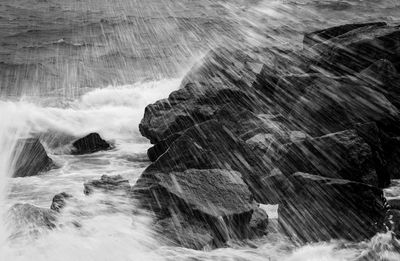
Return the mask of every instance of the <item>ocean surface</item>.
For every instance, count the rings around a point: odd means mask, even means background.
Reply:
[[[303,33],[334,25],[356,22],[385,21],[392,24],[400,24],[400,0],[351,0],[343,1],[321,0],[86,0],[0,0],[0,260],[102,261],[147,260],[191,260],[251,261],[266,260],[277,261],[368,260],[361,257],[368,254],[375,260],[400,260],[400,254],[395,251],[397,243],[389,234],[379,234],[369,241],[358,243],[334,241],[302,246],[295,245],[282,235],[272,231],[262,239],[244,243],[231,242],[228,248],[206,251],[198,251],[164,245],[150,225],[151,218],[144,213],[131,216],[135,206],[120,197],[110,197],[100,194],[88,197],[83,195],[83,182],[105,174],[112,175],[120,174],[133,184],[148,164],[146,151],[150,144],[139,134],[138,127],[146,105],[164,97],[179,87],[182,77],[207,51],[217,46],[255,45],[300,48]],[[39,132],[49,155],[59,167],[39,176],[10,179],[9,174],[13,160],[11,151],[17,139],[28,136]],[[7,209],[15,203],[27,203],[48,208],[54,195],[61,192],[68,192],[78,200],[64,211],[57,229],[49,230],[31,226],[20,228],[14,226],[15,220],[7,215]],[[95,131],[115,145],[114,150],[76,157],[68,154],[68,141]],[[400,197],[400,182],[395,181],[386,192],[387,197]],[[276,217],[272,210],[270,218]]]

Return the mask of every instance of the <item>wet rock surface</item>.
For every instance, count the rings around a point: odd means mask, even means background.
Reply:
[[[45,149],[38,139],[34,138],[27,139],[23,139],[18,141],[15,149],[14,154],[17,158],[15,164],[15,169],[12,177],[25,177],[38,175],[39,173],[44,172],[49,170],[53,167],[55,167],[51,158],[47,154]]]
[[[199,65],[194,66],[184,79],[180,89],[165,99],[147,106],[139,131],[155,145],[147,153],[153,162],[143,173],[134,187],[134,195],[141,195],[143,206],[154,211],[157,222],[167,222],[169,228],[177,227],[171,235],[175,243],[184,245],[184,241],[177,238],[188,229],[186,221],[194,212],[213,217],[215,221],[196,224],[188,234],[205,234],[198,242],[188,239],[189,246],[198,249],[208,244],[210,235],[214,246],[223,246],[224,236],[215,220],[229,216],[226,212],[234,197],[251,198],[262,204],[279,204],[279,222],[290,238],[302,243],[336,239],[359,241],[370,238],[386,228],[397,231],[396,225],[389,226],[382,189],[390,185],[391,178],[399,178],[400,163],[398,159],[400,144],[397,139],[400,135],[399,96],[400,28],[381,22],[361,24],[349,24],[308,33],[304,37],[304,51],[261,49],[253,53],[268,59],[256,59],[246,51],[218,48],[208,53]],[[241,231],[237,237],[261,236],[268,232],[268,215],[252,205],[248,210],[242,209],[233,223]],[[247,188],[245,195],[237,191],[235,197],[221,196],[236,191],[231,179],[226,179],[226,173],[237,173],[235,180]],[[396,203],[392,200],[390,210],[397,221]],[[199,204],[215,200],[211,209]],[[250,199],[246,204],[254,204]]]
[[[75,141],[72,143],[73,149],[73,154],[87,154],[106,150],[111,149],[111,145],[106,141],[102,139],[98,133],[91,133],[84,137]]]

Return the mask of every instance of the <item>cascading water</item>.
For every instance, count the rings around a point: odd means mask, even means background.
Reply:
[[[145,106],[166,97],[179,87],[182,75],[208,50],[218,45],[229,46],[246,43],[295,47],[301,46],[303,32],[323,27],[366,19],[381,20],[391,23],[399,22],[400,5],[395,1],[342,1],[330,0],[244,1],[240,0],[220,1],[100,0],[50,0],[46,1],[6,0],[0,4],[0,43],[4,49],[0,54],[0,246],[0,260],[61,260],[119,260],[297,260],[352,260],[363,261],[362,256],[372,256],[373,260],[400,260],[399,243],[389,234],[379,234],[369,241],[358,243],[334,241],[298,246],[277,231],[271,231],[266,237],[244,244],[230,242],[229,247],[208,251],[200,251],[164,245],[152,229],[149,216],[145,213],[138,213],[135,204],[120,196],[110,197],[101,193],[87,197],[82,192],[85,181],[107,174],[120,174],[133,184],[148,165],[146,150],[150,145],[140,134],[138,128]],[[6,211],[16,203],[27,203],[48,209],[53,195],[65,191],[73,195],[77,201],[67,206],[58,220],[57,228],[51,230],[29,227],[18,234]],[[19,138],[38,135],[50,156],[58,167],[38,176],[10,179],[15,156],[13,152]],[[115,149],[88,155],[69,155],[69,142],[92,132],[97,132],[115,145]],[[397,185],[389,189],[392,197],[400,196],[400,191]]]

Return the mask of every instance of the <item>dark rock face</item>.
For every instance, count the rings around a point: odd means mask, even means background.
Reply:
[[[52,200],[52,205],[51,203],[50,209],[56,211],[56,212],[60,212],[66,205],[68,200],[72,198],[72,195],[71,195],[67,193],[63,192],[54,196]]]
[[[44,148],[38,139],[34,138],[19,140],[17,144],[15,149],[14,154],[17,158],[15,165],[15,169],[12,177],[22,177],[33,176],[37,175],[41,172],[47,171],[54,167],[53,161],[48,156]]]
[[[400,32],[399,27],[393,26],[368,26],[353,30],[343,35],[331,39],[321,44],[314,45],[313,50],[320,54],[319,66],[337,74],[351,73],[356,73],[361,71],[380,59],[385,59],[393,63],[398,70],[399,68],[400,54],[398,48],[400,37]]]
[[[110,176],[104,175],[98,180],[92,180],[85,183],[84,184],[84,194],[87,195],[91,194],[97,190],[105,192],[117,193],[117,194],[121,193],[125,194],[130,192],[131,188],[129,181],[123,178],[122,176],[118,175]]]
[[[311,47],[315,45],[326,41],[327,40],[337,37],[354,30],[359,28],[366,27],[372,27],[370,26],[379,27],[385,26],[388,25],[384,22],[378,22],[374,23],[370,23],[352,24],[347,24],[329,28],[320,30],[305,34],[304,36],[303,43],[304,47]]]
[[[354,78],[345,77],[335,78],[320,76],[307,88],[302,96],[292,108],[289,119],[295,127],[306,132],[313,136],[318,136],[347,129],[356,123],[363,122],[394,122],[399,116],[397,108],[393,106],[382,93],[376,91]]]
[[[276,166],[287,176],[291,175],[296,172],[307,172],[316,175],[333,178],[341,178],[364,183],[376,186],[379,184],[379,178],[373,164],[373,156],[371,148],[362,138],[358,136],[355,130],[348,130],[346,131],[330,134],[314,139],[306,139],[301,141],[289,143],[283,146],[276,160]]]
[[[283,201],[279,206],[279,222],[290,237],[301,242],[310,242],[328,240],[335,238],[359,241],[373,236],[380,230],[384,220],[384,203],[382,190],[365,184],[341,179],[333,179],[302,173],[296,173],[289,178],[291,189],[286,192],[286,196]]]
[[[262,198],[257,194],[262,192],[259,188],[259,177],[265,174],[265,171],[270,168],[269,162],[264,160],[262,155],[257,154],[247,147],[246,144],[239,139],[225,127],[216,121],[212,120],[194,126],[185,131],[170,147],[169,149],[144,171],[144,174],[155,172],[161,172],[168,173],[172,171],[184,171],[191,168],[200,169],[211,169],[215,168],[222,169],[234,170],[239,172],[243,175],[243,179],[249,187],[257,200]]]
[[[392,137],[394,138],[390,138],[387,140],[385,148],[386,148],[385,153],[386,151],[387,169],[389,176],[393,179],[399,179],[400,177],[400,137]]]
[[[92,133],[82,138],[77,140],[72,144],[74,148],[73,153],[76,154],[85,154],[92,153],[100,151],[107,150],[111,148],[110,144],[101,138],[99,134],[95,133]]]
[[[56,224],[56,220],[57,212],[50,209],[41,208],[30,204],[16,204],[12,206],[8,213],[12,219],[17,228],[23,230],[34,227],[39,228],[55,228]]]
[[[234,171],[217,169],[197,170],[199,169],[189,169],[183,172],[171,172],[167,173],[155,172],[144,174],[138,181],[133,189],[134,195],[138,197],[144,207],[158,213],[158,216],[168,216],[172,213],[182,213],[202,222],[213,232],[213,237],[216,244],[221,244],[229,238],[242,238],[248,234],[249,226],[253,211],[255,207],[252,196],[247,186],[243,181],[240,173]]]

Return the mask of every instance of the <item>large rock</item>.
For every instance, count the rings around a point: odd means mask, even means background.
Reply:
[[[380,183],[379,178],[383,179],[387,177],[379,177],[376,171],[373,159],[373,153],[371,147],[359,136],[355,130],[346,130],[346,131],[335,133],[312,139],[306,139],[299,141],[286,144],[282,147],[276,159],[275,165],[287,176],[289,176],[296,172],[305,172],[316,175],[333,178],[341,178],[373,185],[378,187]]]
[[[313,50],[319,54],[319,63],[316,65],[335,74],[352,73],[356,73],[361,71],[380,59],[386,59],[394,64],[398,70],[400,67],[400,52],[398,48],[400,41],[400,27],[396,26],[375,26],[371,25],[353,30],[347,33],[324,42],[313,46]]]
[[[28,139],[23,139],[18,141],[15,149],[14,154],[16,158],[14,169],[13,177],[22,177],[33,176],[37,175],[41,172],[47,171],[54,167],[53,161],[48,156],[44,148],[38,139],[34,138],[30,138]]]
[[[182,213],[193,218],[195,220],[200,221],[213,232],[214,241],[218,245],[222,244],[230,238],[242,238],[247,236],[249,231],[249,225],[255,205],[253,202],[253,198],[247,186],[243,181],[240,173],[235,171],[228,170],[214,169],[201,170],[195,169],[189,169],[182,172],[173,172],[165,173],[159,172],[143,173],[133,188],[133,193],[140,201],[142,206],[153,211],[160,217],[167,217],[175,213]]]
[[[302,242],[314,242],[330,240],[334,238],[339,239],[354,240],[358,241],[370,238],[382,229],[385,214],[383,193],[381,189],[361,183],[340,179],[334,179],[302,173],[296,173],[289,178],[290,190],[286,191],[286,196],[280,205],[278,210],[279,222],[282,226],[287,234],[293,239]]]
[[[200,169],[226,169],[239,171],[243,176],[243,178],[256,198],[260,198],[258,194],[262,192],[259,186],[259,177],[265,174],[270,167],[270,163],[266,160],[266,156],[253,152],[246,144],[223,125],[214,120],[211,120],[194,126],[185,131],[179,138],[172,143],[168,150],[146,169],[143,173],[160,172],[168,173],[172,171],[184,171],[191,168]]]
[[[289,119],[296,128],[305,132],[313,136],[318,136],[351,128],[355,123],[376,122],[380,125],[394,124],[398,122],[399,114],[397,108],[381,93],[375,90],[370,86],[354,77],[330,77],[319,75],[305,91],[292,108]]]
[[[84,183],[84,193],[85,195],[89,195],[97,191],[112,193],[119,194],[126,194],[130,193],[131,188],[130,184],[128,180],[119,175],[110,176],[106,175],[102,175],[100,179],[98,180],[92,180]]]
[[[369,27],[374,26],[379,27],[388,25],[384,22],[376,22],[374,23],[369,23],[349,24],[341,25],[325,29],[320,30],[305,34],[303,40],[303,45],[305,48],[314,46],[316,44],[322,43],[326,41],[327,40],[340,36],[353,30],[364,27]]]
[[[91,133],[86,136],[73,142],[72,147],[73,145],[73,153],[76,154],[87,154],[110,149],[111,145],[109,143],[102,139],[98,133]]]

